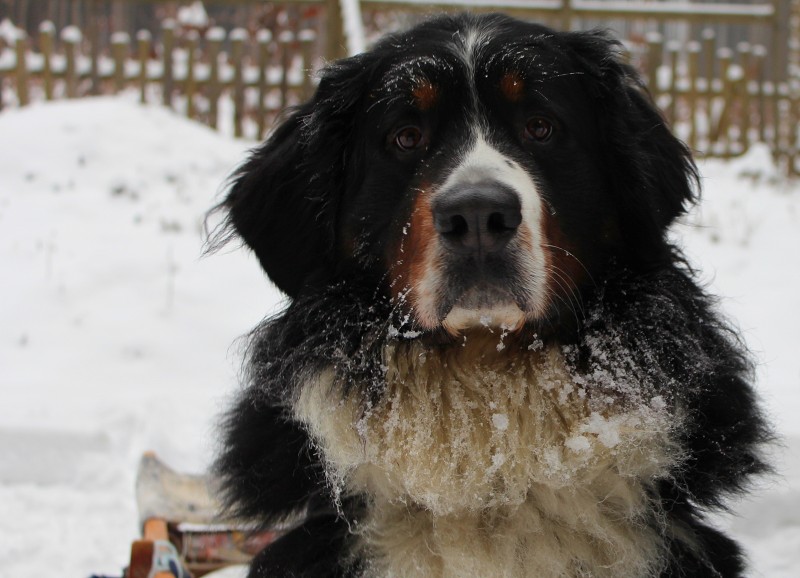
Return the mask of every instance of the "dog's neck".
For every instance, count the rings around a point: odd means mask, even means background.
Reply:
[[[525,347],[499,332],[470,334],[460,345],[426,347],[415,341],[394,341],[384,348],[385,384],[378,398],[352,390],[344,394],[333,368],[305,384],[295,408],[297,418],[305,423],[324,457],[330,482],[338,492],[365,494],[370,505],[357,530],[361,535],[359,542],[373,561],[375,576],[580,575],[581,569],[608,569],[609,575],[648,575],[659,555],[648,489],[680,459],[671,438],[675,410],[643,384],[632,383],[629,368],[595,367],[593,373],[579,374],[571,367],[563,349],[534,342]]]

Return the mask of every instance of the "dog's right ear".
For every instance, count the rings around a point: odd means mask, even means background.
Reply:
[[[324,70],[317,90],[312,99],[294,111],[232,176],[230,189],[226,197],[215,209],[226,212],[226,218],[211,239],[212,250],[238,235],[254,252],[266,273],[279,289],[295,299],[305,288],[322,285],[331,278],[333,267],[337,206],[343,190],[344,170],[347,165],[354,122],[375,65],[369,53],[336,62]]]

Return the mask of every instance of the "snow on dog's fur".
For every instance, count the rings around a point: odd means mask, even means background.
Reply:
[[[603,33],[563,33],[498,15],[440,17],[384,40],[367,53],[329,65],[312,100],[295,110],[239,170],[221,207],[229,216],[219,239],[236,234],[255,252],[268,275],[291,298],[285,311],[262,323],[251,335],[246,387],[223,423],[223,446],[216,467],[231,514],[265,525],[290,520],[296,527],[255,558],[250,576],[360,577],[563,576],[741,576],[745,568],[740,547],[705,521],[705,512],[722,506],[726,495],[744,490],[750,476],[765,469],[759,446],[771,437],[754,399],[748,355],[667,238],[666,229],[695,197],[696,174],[689,150],[671,134],[633,69],[620,60],[615,42]]]
[[[365,492],[375,503],[359,532],[359,547],[373,559],[375,575],[408,576],[490,576],[569,575],[591,567],[594,575],[647,575],[660,568],[663,557],[656,532],[648,527],[654,514],[649,495],[653,482],[680,459],[680,450],[671,442],[669,431],[676,426],[663,398],[637,383],[609,398],[602,385],[570,373],[559,350],[519,352],[515,345],[497,349],[498,335],[469,338],[462,347],[439,354],[411,341],[388,345],[385,352],[386,388],[377,404],[371,404],[355,391],[346,394],[336,386],[333,372],[324,372],[303,387],[294,411],[321,447],[332,485],[343,493]],[[614,375],[617,388],[627,376]]]

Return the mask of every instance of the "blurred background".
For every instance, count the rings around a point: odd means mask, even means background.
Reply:
[[[237,390],[244,333],[283,305],[283,297],[263,276],[255,259],[235,247],[203,257],[206,212],[218,200],[230,173],[256,143],[270,133],[284,108],[297,104],[313,93],[319,69],[331,60],[364,50],[381,34],[403,28],[442,10],[502,11],[564,29],[610,28],[624,41],[625,57],[639,70],[673,128],[697,153],[705,198],[672,232],[713,292],[721,296],[720,308],[738,324],[758,363],[758,387],[782,440],[773,452],[778,474],[763,481],[749,499],[732,507],[738,514],[714,518],[743,542],[753,562],[753,576],[794,578],[800,574],[800,131],[800,2],[794,0],[718,2],[596,0],[400,1],[387,0],[255,1],[64,0],[0,1],[0,513],[0,578],[26,578],[57,572],[60,576],[119,575],[140,532],[134,488],[137,465],[144,450],[153,450],[178,470],[202,473],[214,456],[217,418]]]

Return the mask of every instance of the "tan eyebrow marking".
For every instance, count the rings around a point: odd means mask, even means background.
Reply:
[[[518,73],[514,72],[507,72],[501,79],[500,84],[500,88],[505,98],[512,102],[517,102],[522,99],[524,88],[524,82]]]
[[[416,84],[412,92],[412,96],[416,107],[423,111],[429,110],[437,103],[439,96],[439,88],[427,79],[421,79]]]

